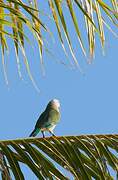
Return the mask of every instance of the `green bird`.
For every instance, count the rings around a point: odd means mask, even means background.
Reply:
[[[54,99],[50,101],[47,106],[45,110],[40,116],[37,121],[34,129],[30,135],[29,137],[35,136],[40,132],[42,132],[44,138],[45,136],[44,132],[47,131],[49,132],[54,136],[53,130],[59,121],[60,119],[60,104],[59,100],[55,99]]]

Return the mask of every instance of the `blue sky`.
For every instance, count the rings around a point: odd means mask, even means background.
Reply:
[[[60,136],[67,135],[96,134],[117,133],[118,120],[118,86],[117,82],[118,72],[118,60],[117,55],[118,43],[115,37],[111,33],[106,30],[106,37],[105,56],[103,56],[99,44],[96,44],[95,58],[92,64],[88,65],[85,61],[84,57],[81,52],[77,56],[77,57],[81,63],[81,67],[85,73],[84,75],[80,73],[77,69],[73,70],[63,65],[56,62],[52,57],[48,55],[44,55],[45,67],[46,74],[44,78],[41,73],[40,62],[39,56],[37,52],[37,48],[33,49],[26,47],[27,55],[29,59],[33,75],[40,90],[40,93],[37,92],[32,85],[32,84],[28,77],[21,58],[23,80],[19,80],[16,67],[15,55],[13,53],[13,48],[11,48],[10,56],[6,57],[8,74],[9,82],[8,88],[5,83],[3,75],[2,65],[0,62],[0,69],[1,67],[0,76],[0,106],[1,118],[0,135],[0,139],[10,139],[23,138],[28,137],[34,127],[36,121],[40,114],[45,108],[50,99],[57,98],[60,100],[61,106],[61,118],[60,122],[55,129],[55,134]],[[56,39],[55,43],[52,47],[52,49],[55,53],[56,59],[61,59],[66,62],[65,56],[64,56]],[[31,175],[31,180],[35,178]],[[26,169],[26,178],[28,174]],[[79,46],[76,43],[75,46]]]

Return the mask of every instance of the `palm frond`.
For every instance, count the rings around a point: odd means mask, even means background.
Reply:
[[[66,63],[71,63],[71,65],[77,65],[82,73],[80,65],[82,63],[78,61],[79,58],[76,53],[77,49],[75,51],[75,41],[72,40],[73,36],[73,32],[75,32],[75,40],[77,39],[79,41],[78,48],[81,49],[84,55],[88,60],[88,48],[91,59],[94,57],[96,44],[95,41],[97,34],[101,43],[102,49],[104,49],[105,43],[105,37],[106,35],[104,30],[104,26],[108,28],[109,30],[113,32],[112,28],[113,26],[118,27],[118,5],[116,0],[110,0],[111,5],[105,1],[101,0],[52,0],[44,1],[42,8],[49,3],[49,9],[44,14],[52,15],[53,22],[50,19],[46,20],[41,18],[43,14],[40,15],[40,1],[36,0],[26,0],[25,3],[21,0],[0,0],[0,39],[1,49],[3,57],[2,59],[3,65],[3,69],[5,77],[6,83],[8,84],[7,72],[5,62],[5,53],[10,45],[8,42],[9,37],[14,43],[14,49],[15,49],[18,73],[21,78],[20,56],[19,49],[21,50],[22,54],[26,53],[26,49],[25,45],[27,41],[30,47],[31,46],[30,41],[32,35],[37,43],[38,44],[41,66],[42,67],[44,66],[43,53],[47,51],[44,34],[51,34],[49,25],[48,21],[50,20],[52,24],[56,24],[55,28],[57,31],[58,39],[68,60],[70,51],[73,61],[69,61]],[[32,76],[30,71],[29,76],[33,83],[35,84]],[[27,63],[25,63],[27,72],[29,72],[27,65],[29,60],[27,58]],[[84,33],[80,25],[84,26],[85,24]],[[86,38],[89,40],[87,44]],[[29,33],[27,35],[27,29]]]
[[[75,179],[85,179],[91,180],[91,178],[107,180],[105,179],[114,179],[114,177],[118,175],[118,135],[110,135],[93,135],[71,136],[54,137],[40,138],[30,138],[24,139],[8,140],[0,141],[0,159],[1,175],[5,177],[12,177],[12,172],[16,180],[17,179],[24,179],[24,176],[21,163],[27,165],[36,176],[40,179],[50,178],[51,179],[55,178],[60,179],[68,179],[71,177],[67,177],[67,172],[68,170]]]

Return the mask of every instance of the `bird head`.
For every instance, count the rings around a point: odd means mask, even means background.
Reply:
[[[52,105],[53,104],[58,108],[60,108],[60,103],[58,99],[55,99],[51,100]]]
[[[58,110],[60,107],[60,103],[58,99],[54,99],[50,101],[48,105],[49,106],[50,106]]]

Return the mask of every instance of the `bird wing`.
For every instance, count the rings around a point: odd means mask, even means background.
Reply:
[[[49,115],[49,111],[47,111],[45,110],[40,116],[35,126],[35,130],[37,128],[41,129],[39,128],[45,127],[46,122],[48,122]]]

